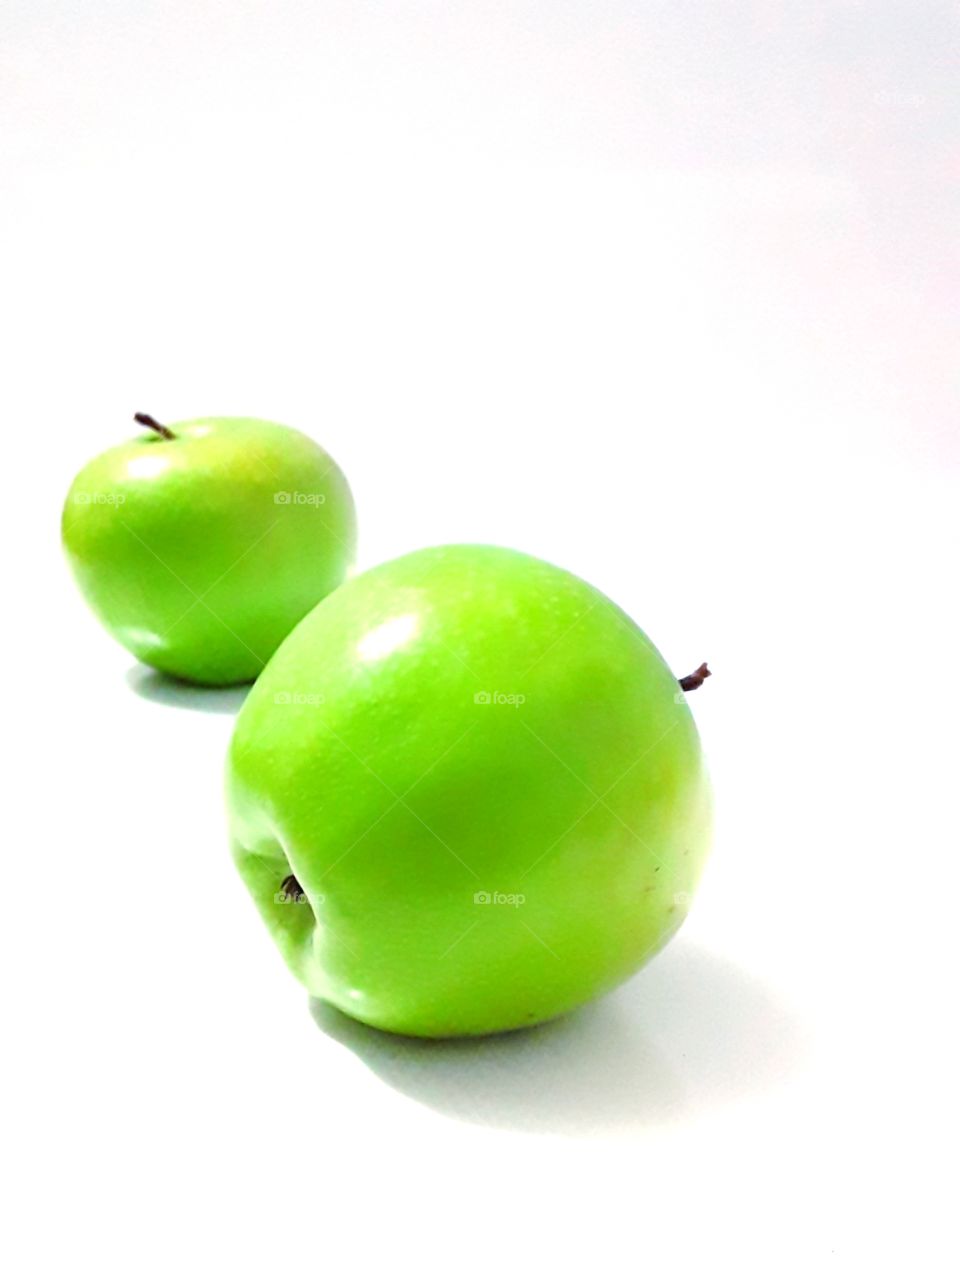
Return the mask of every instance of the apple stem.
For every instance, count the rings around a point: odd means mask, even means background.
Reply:
[[[160,423],[150,415],[138,412],[134,414],[134,420],[139,424],[147,427],[156,432],[163,438],[169,440],[175,438],[173,432],[166,426]]]
[[[694,672],[689,675],[679,679],[679,684],[684,693],[698,689],[711,674],[706,662],[703,662]]]

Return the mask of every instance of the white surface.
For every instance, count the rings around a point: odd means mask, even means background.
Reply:
[[[2,908],[9,1276],[208,1276],[419,1274],[777,1275],[955,1274],[957,778],[957,109],[957,10],[948,4],[341,2],[7,2],[1,19],[3,310],[8,781]],[[340,460],[356,489],[365,565],[432,541],[495,540],[542,554],[591,578],[637,617],[680,672],[708,657],[716,673],[695,702],[719,794],[720,835],[698,905],[676,944],[621,992],[557,1027],[484,1044],[414,1048],[337,1023],[325,1034],[275,954],[228,862],[219,791],[233,695],[178,699],[132,665],[86,614],[59,559],[58,506],[79,465],[129,432],[134,409],[171,419],[207,412],[262,414],[312,431]]]

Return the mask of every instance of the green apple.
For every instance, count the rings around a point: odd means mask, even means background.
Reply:
[[[283,643],[243,705],[231,744],[226,775],[235,862],[288,966],[310,992],[374,1027],[416,1036],[443,1037],[497,1032],[551,1019],[624,980],[664,945],[683,920],[707,850],[712,805],[698,734],[678,681],[642,631],[599,591],[568,572],[516,551],[484,546],[446,546],[416,552],[357,576],[318,606]]]
[[[177,677],[203,684],[224,685],[254,680],[288,632],[322,599],[342,582],[353,563],[356,535],[355,507],[346,479],[329,455],[307,435],[271,422],[245,418],[204,418],[163,426],[145,414],[136,417],[149,430],[93,459],[75,478],[64,506],[62,529],[65,551],[82,593],[107,630],[141,661]]]

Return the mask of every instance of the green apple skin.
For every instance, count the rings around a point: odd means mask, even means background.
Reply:
[[[452,1037],[497,1032],[550,1020],[626,979],[670,939],[685,915],[707,851],[711,827],[711,796],[696,726],[674,675],[642,631],[602,593],[570,573],[519,552],[487,546],[447,546],[418,551],[359,575],[319,605],[284,642],[251,692],[238,717],[227,763],[227,789],[234,860],[285,960],[310,992],[366,1024],[415,1037]]]
[[[95,458],[75,478],[64,507],[62,533],[66,554],[82,593],[106,629],[139,660],[172,675],[200,684],[225,685],[253,680],[292,628],[347,576],[355,555],[356,523],[354,504],[345,476],[324,450],[310,438],[288,427],[257,419],[220,417],[171,424],[172,440],[150,431]]]

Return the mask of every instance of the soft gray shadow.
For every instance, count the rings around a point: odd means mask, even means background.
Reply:
[[[631,982],[604,999],[549,1025],[476,1040],[426,1041],[390,1035],[361,1025],[323,1002],[311,999],[311,1012],[320,1029],[347,1047],[392,1087],[431,1108],[480,1125],[552,1133],[606,1133],[667,1122],[681,1116],[727,1104],[768,1089],[792,1073],[807,1054],[808,1038],[795,1019],[760,982],[724,959],[677,942]]]
[[[239,711],[251,686],[250,684],[222,687],[206,687],[183,681],[141,664],[137,664],[128,670],[125,677],[128,685],[137,695],[149,701],[168,706],[212,713],[233,714]]]

